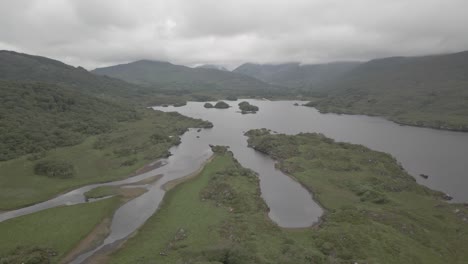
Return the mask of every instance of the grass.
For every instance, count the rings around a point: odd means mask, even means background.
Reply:
[[[327,211],[320,228],[313,232],[303,232],[303,242],[317,248],[330,260],[339,263],[465,263],[468,257],[465,246],[468,242],[468,211],[465,205],[447,203],[440,198],[442,194],[419,185],[400,167],[395,159],[387,154],[370,150],[363,146],[336,142],[319,134],[300,134],[295,136],[273,135],[264,130],[256,130],[248,132],[250,146],[271,156],[278,160],[278,167],[291,175],[308,188],[313,191],[317,200]]]
[[[87,137],[83,143],[69,147],[57,148],[38,156],[34,154],[7,161],[0,162],[0,210],[7,210],[25,206],[46,200],[58,194],[82,185],[94,183],[111,181],[127,177],[144,165],[154,160],[167,156],[170,147],[180,142],[179,136],[190,127],[204,127],[209,125],[207,122],[188,118],[176,113],[168,113],[156,112],[148,110],[139,121],[120,123],[118,128],[109,133],[98,136]],[[68,179],[53,178],[34,174],[34,165],[45,160],[56,160],[71,163],[76,175]]]
[[[57,263],[60,259],[92,231],[95,226],[105,218],[110,216],[120,203],[119,198],[111,198],[97,202],[53,208],[29,215],[23,216],[0,223],[0,263],[48,263],[49,259],[53,263]]]
[[[320,257],[314,248],[307,249],[303,246],[295,243],[289,236],[294,237],[297,232],[280,229],[267,217],[268,209],[260,195],[258,178],[252,171],[242,168],[229,152],[222,154],[218,152],[213,160],[207,164],[201,173],[196,177],[189,180],[170,190],[166,195],[159,211],[147,221],[137,234],[128,241],[121,250],[111,256],[110,263],[308,263],[313,260]]]
[[[450,204],[441,199],[440,193],[419,185],[400,167],[395,159],[387,154],[370,150],[363,146],[336,142],[319,134],[271,135],[267,130],[256,130],[248,133],[250,146],[278,160],[278,168],[288,173],[307,188],[313,190],[316,200],[327,210],[319,226],[299,229],[282,229],[272,223],[266,215],[268,210],[260,195],[258,180],[251,172],[241,167],[229,154],[218,154],[197,177],[178,186],[168,193],[161,208],[120,251],[111,256],[110,263],[333,263],[466,263],[468,256],[464,246],[468,243],[468,208],[460,204]]]

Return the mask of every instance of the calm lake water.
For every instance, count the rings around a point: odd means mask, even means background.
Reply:
[[[244,159],[244,155],[246,143],[242,132],[257,128],[267,128],[280,133],[295,134],[302,132],[317,132],[339,141],[365,145],[371,149],[389,153],[395,157],[411,175],[415,177],[418,182],[433,189],[442,191],[454,197],[455,202],[468,202],[468,133],[446,131],[407,126],[402,126],[382,118],[356,115],[321,114],[314,108],[295,106],[293,101],[270,101],[246,100],[259,107],[260,111],[256,114],[243,115],[237,112],[239,110],[237,105],[240,101],[228,102],[232,107],[228,109],[207,109],[203,107],[203,103],[191,102],[182,107],[159,107],[154,109],[166,111],[176,111],[184,115],[196,118],[201,118],[212,122],[215,126],[209,134],[199,139],[214,144],[230,145],[237,159],[245,166],[251,168],[260,168],[250,158]],[[424,179],[418,174],[429,174],[429,179]],[[266,201],[270,198],[264,193]],[[261,175],[262,180],[268,175]]]
[[[324,114],[319,113],[316,109],[293,105],[294,101],[269,101],[245,100],[260,107],[260,111],[256,114],[241,115],[238,111],[237,102],[226,102],[233,107],[226,109],[205,109],[203,103],[191,102],[182,107],[155,107],[154,109],[164,111],[176,111],[184,115],[211,121],[214,125],[213,129],[191,130],[183,135],[181,144],[171,149],[172,156],[161,161],[164,166],[131,178],[110,183],[89,185],[72,191],[45,202],[17,210],[0,213],[0,222],[23,215],[62,205],[68,205],[86,202],[83,193],[96,187],[106,185],[118,185],[134,183],[154,175],[163,174],[159,181],[144,186],[149,191],[125,204],[116,211],[112,219],[111,232],[102,245],[91,251],[77,257],[72,263],[81,263],[94,253],[125,239],[155,213],[166,192],[160,187],[170,181],[190,174],[197,170],[212,154],[208,144],[229,146],[235,157],[243,166],[258,172],[262,196],[270,208],[269,217],[281,227],[308,227],[317,221],[324,211],[313,201],[310,193],[294,180],[275,169],[273,160],[261,153],[247,147],[247,139],[243,133],[251,129],[267,128],[280,133],[295,134],[302,132],[318,132],[336,140],[364,145],[372,149],[392,154],[403,166],[420,183],[453,196],[456,202],[468,202],[468,154],[468,133],[453,132],[406,126],[402,126],[377,117]],[[417,176],[422,173],[430,176],[427,180]]]

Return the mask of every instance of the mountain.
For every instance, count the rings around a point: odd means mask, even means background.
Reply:
[[[415,57],[395,57],[371,60],[356,67],[338,79],[327,83],[328,97],[313,104],[322,111],[377,115],[384,116],[400,123],[413,125],[455,130],[468,130],[468,51],[450,54]]]
[[[205,64],[203,65],[197,66],[196,68],[212,69],[224,71],[229,71],[228,69],[221,65],[209,64]]]
[[[139,85],[168,90],[178,90],[184,92],[195,92],[206,91],[216,93],[227,93],[243,95],[264,95],[279,89],[252,77],[237,73],[213,69],[201,68],[192,68],[184,66],[172,64],[168,62],[145,60],[141,60],[135,62],[102,68],[98,68],[92,71],[93,73],[121,79]]]
[[[127,98],[135,96],[142,92],[142,88],[117,79],[95,75],[89,72],[85,69],[81,67],[74,67],[49,58],[2,50],[0,53],[0,79],[14,81],[20,80],[23,81],[44,82],[57,84],[63,86],[98,95],[110,97],[118,97]]]
[[[304,65],[297,63],[273,64],[257,64],[247,63],[240,66],[233,71],[234,72],[254,77],[268,83],[294,88],[304,88],[307,90],[315,90],[332,80],[339,78],[360,64],[357,62],[333,62],[335,63],[321,64],[316,64]]]

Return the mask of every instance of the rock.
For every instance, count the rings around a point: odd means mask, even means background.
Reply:
[[[424,174],[419,174],[419,176],[425,179],[428,179],[430,177],[428,175]]]
[[[445,194],[441,197],[445,200],[448,200],[449,201],[453,199],[453,197],[448,194]]]

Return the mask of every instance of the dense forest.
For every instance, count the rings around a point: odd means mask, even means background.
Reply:
[[[98,134],[110,131],[117,122],[138,119],[138,112],[133,108],[124,104],[119,104],[88,95],[53,84],[33,82],[22,82],[0,81],[0,160],[6,160],[30,153],[35,153],[54,148],[73,145],[82,141],[86,136]]]

